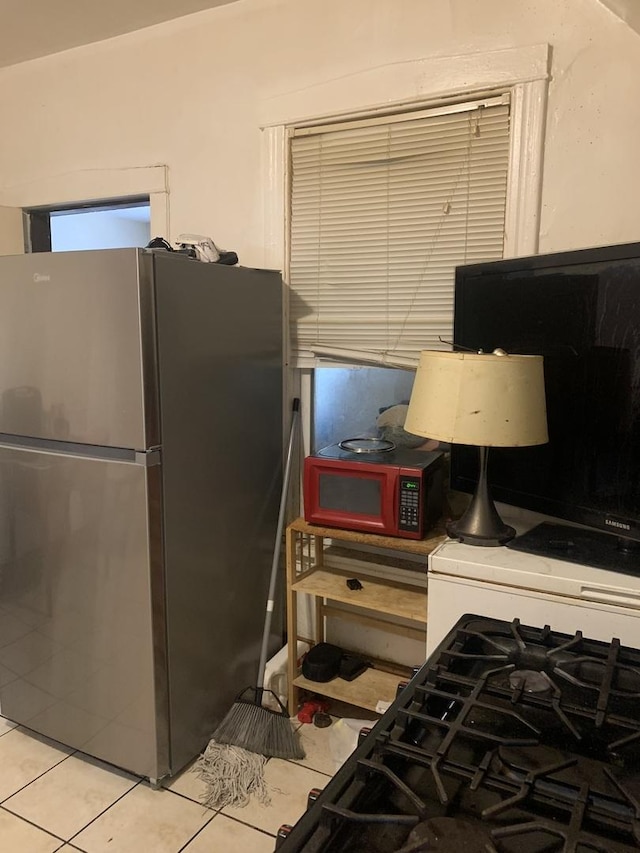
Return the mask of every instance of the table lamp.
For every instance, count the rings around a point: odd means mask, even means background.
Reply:
[[[450,443],[478,446],[480,459],[478,483],[470,505],[462,518],[447,525],[447,532],[451,537],[472,545],[491,546],[502,545],[515,536],[515,530],[502,521],[490,496],[487,481],[487,460],[489,447],[514,447],[544,444],[548,439],[542,356],[512,355],[498,349],[491,353],[422,351],[417,371],[404,428],[410,433]]]

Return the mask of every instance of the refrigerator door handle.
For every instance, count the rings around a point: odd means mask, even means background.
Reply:
[[[10,450],[17,450],[39,454],[50,454],[75,458],[79,457],[97,460],[122,462],[147,467],[153,467],[161,464],[161,453],[160,448],[156,447],[146,451],[142,451],[126,448],[116,448],[42,439],[35,439],[27,436],[21,437],[0,434],[0,448]]]
[[[147,451],[135,451],[135,464],[144,466],[145,467],[151,467],[160,465],[161,461],[161,456],[159,448]]]

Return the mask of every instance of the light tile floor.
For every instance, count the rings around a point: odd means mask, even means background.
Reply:
[[[152,790],[147,782],[26,730],[0,716],[0,853],[45,853],[83,851],[87,853],[183,853],[273,853],[277,829],[284,823],[293,824],[305,810],[308,790],[326,785],[335,769],[329,751],[329,729],[319,729],[309,725],[301,726],[300,735],[307,755],[303,761],[293,762],[271,759],[267,762],[265,776],[272,802],[268,807],[252,800],[245,808],[216,811],[204,807],[200,800],[204,786],[193,770],[193,765],[169,781],[164,789]]]

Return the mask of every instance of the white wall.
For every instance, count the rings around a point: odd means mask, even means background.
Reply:
[[[595,0],[313,0],[242,0],[236,3],[128,35],[0,71],[0,204],[28,189],[30,202],[47,179],[78,171],[168,164],[172,238],[185,231],[210,234],[220,246],[238,251],[242,264],[264,264],[263,182],[260,121],[268,103],[290,92],[309,90],[307,113],[314,113],[313,87],[336,78],[349,88],[359,72],[422,58],[472,53],[548,42],[553,47],[542,200],[540,251],[640,239],[640,188],[636,163],[640,144],[640,44],[638,35]]]

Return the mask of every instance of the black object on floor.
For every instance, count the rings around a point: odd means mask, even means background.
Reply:
[[[316,712],[313,717],[313,723],[315,727],[321,728],[325,728],[331,725],[332,721],[330,716],[328,713],[320,712]]]

